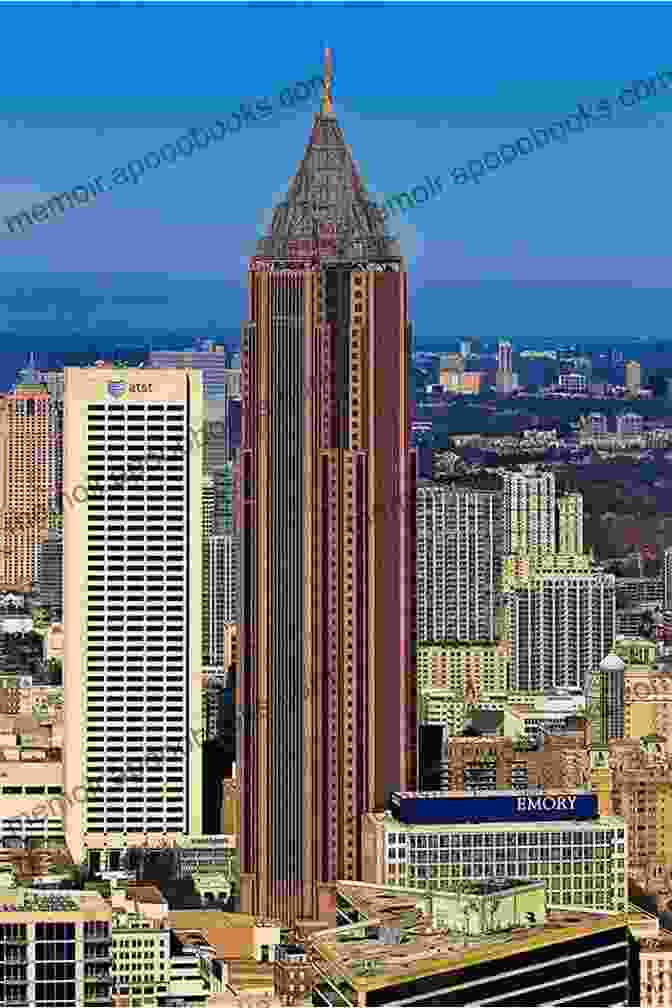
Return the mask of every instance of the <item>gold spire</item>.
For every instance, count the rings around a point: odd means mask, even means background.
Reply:
[[[324,53],[324,83],[322,97],[321,116],[334,116],[332,102],[331,86],[333,78],[332,56],[330,48],[326,47]]]

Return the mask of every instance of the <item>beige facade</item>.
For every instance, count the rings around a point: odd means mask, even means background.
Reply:
[[[0,398],[0,515],[0,584],[17,587],[34,582],[34,573],[35,547],[46,539],[48,531],[48,394],[45,387],[40,385],[18,385],[15,391]]]
[[[662,932],[655,937],[643,940],[640,945],[640,1008],[672,1008],[672,936],[667,932]]]
[[[90,367],[66,368],[64,434],[66,444],[64,522],[64,621],[67,628],[64,657],[66,743],[64,757],[65,791],[76,799],[67,811],[66,834],[69,848],[77,862],[90,852],[147,843],[151,845],[201,830],[202,752],[201,664],[202,459],[200,441],[189,436],[204,422],[201,372]]]
[[[562,554],[583,555],[583,495],[579,493],[568,493],[558,498],[558,551]]]
[[[112,947],[113,969],[115,980],[115,1001],[118,1008],[137,1005],[154,1008],[158,1005],[160,996],[168,993],[170,978],[170,935],[168,927],[159,922],[150,920],[141,913],[116,910],[113,916]]]
[[[417,687],[419,694],[431,690],[447,690],[453,693],[471,694],[475,700],[482,694],[507,694],[510,669],[510,646],[506,643],[478,643],[444,642],[446,643],[418,644],[416,657]]]

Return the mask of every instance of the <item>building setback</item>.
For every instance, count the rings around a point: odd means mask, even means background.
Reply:
[[[413,604],[413,458],[408,445],[408,369],[410,355],[406,272],[396,242],[385,233],[381,215],[367,195],[332,110],[328,69],[324,96],[302,161],[284,202],[275,209],[270,236],[261,239],[250,265],[249,320],[243,330],[242,361],[243,434],[239,491],[241,517],[237,762],[240,772],[241,909],[282,919],[319,918],[331,896],[321,885],[335,879],[360,877],[360,817],[368,808],[381,808],[398,781],[414,781],[416,725],[412,668]]]

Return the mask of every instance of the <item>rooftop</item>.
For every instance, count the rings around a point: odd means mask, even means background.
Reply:
[[[464,935],[431,928],[426,895],[420,896],[386,887],[369,887],[338,882],[337,894],[365,916],[366,920],[354,925],[314,933],[307,941],[321,957],[324,969],[337,984],[345,980],[358,992],[373,990],[440,972],[448,972],[480,961],[504,958],[529,949],[583,936],[596,931],[620,928],[628,922],[628,914],[604,914],[577,912],[549,912],[543,925],[523,927],[468,938],[465,946]],[[360,938],[362,927],[382,927],[379,938]],[[390,937],[398,933],[398,941]]]

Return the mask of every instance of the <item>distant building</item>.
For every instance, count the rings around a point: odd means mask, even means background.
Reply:
[[[666,611],[672,610],[672,548],[665,549],[664,558],[663,576],[664,584],[664,606]]]
[[[606,656],[592,673],[590,694],[591,698],[590,716],[592,728],[591,748],[607,750],[611,738],[623,738],[625,733],[625,675],[626,663],[617,655],[612,653]]]
[[[585,395],[587,391],[587,379],[585,374],[575,373],[568,373],[559,375],[558,383],[561,390],[570,394],[581,394]]]
[[[663,577],[616,577],[616,599],[618,608],[628,608],[635,605],[644,605],[655,606],[662,605],[665,601],[665,585]]]
[[[591,437],[608,435],[608,420],[606,415],[598,412],[591,412],[585,419],[583,427],[583,432]]]
[[[618,437],[639,436],[643,433],[643,419],[641,415],[632,411],[626,411],[616,416],[616,433]]]
[[[631,360],[624,363],[624,383],[627,393],[632,396],[638,396],[641,389],[641,364],[637,361]]]
[[[512,372],[512,342],[504,341],[497,344],[497,370],[505,372]]]

